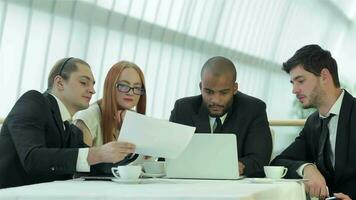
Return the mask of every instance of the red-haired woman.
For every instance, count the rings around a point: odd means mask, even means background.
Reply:
[[[82,130],[85,143],[90,146],[97,146],[119,139],[120,130],[122,123],[122,119],[126,110],[130,110],[134,108],[138,113],[145,114],[146,108],[146,97],[144,75],[140,68],[134,63],[126,61],[120,61],[112,66],[107,74],[104,85],[104,91],[102,99],[101,99],[94,103],[87,109],[76,113],[73,119],[76,126]]]

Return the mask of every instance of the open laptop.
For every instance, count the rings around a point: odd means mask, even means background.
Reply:
[[[209,179],[240,179],[239,174],[236,138],[235,134],[194,134],[190,142],[184,151],[176,159],[166,159],[166,168],[167,178],[176,178]]]

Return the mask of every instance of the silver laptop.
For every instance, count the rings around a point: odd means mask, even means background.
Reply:
[[[220,179],[239,179],[238,158],[237,151],[236,136],[233,134],[207,134],[194,134],[190,142],[184,152],[180,156],[175,159],[166,159],[166,168],[167,178],[175,178]]]

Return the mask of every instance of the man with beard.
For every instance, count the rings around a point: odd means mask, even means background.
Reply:
[[[176,101],[170,117],[169,121],[196,127],[196,133],[232,133],[237,136],[239,167],[239,174],[251,177],[256,177],[263,176],[263,166],[268,165],[270,159],[272,148],[272,141],[266,113],[266,106],[264,102],[256,98],[249,96],[238,91],[238,85],[236,82],[236,70],[234,64],[228,58],[217,56],[209,59],[204,65],[201,71],[201,81],[199,85],[201,91],[201,95],[183,98]]]
[[[286,178],[300,178],[309,179],[305,182],[306,190],[311,196],[323,199],[329,196],[334,196],[339,199],[345,199],[356,198],[356,122],[356,99],[349,94],[346,90],[340,88],[336,61],[331,55],[329,51],[323,50],[319,45],[307,45],[298,50],[288,61],[283,64],[283,70],[287,72],[290,76],[290,81],[293,86],[293,92],[303,106],[303,108],[315,108],[318,110],[309,116],[304,127],[295,141],[272,162],[273,165],[283,165],[289,168]]]

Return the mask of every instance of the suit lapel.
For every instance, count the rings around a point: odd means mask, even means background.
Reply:
[[[194,125],[196,128],[196,133],[210,133],[211,131],[209,119],[209,115],[207,109],[203,103],[202,101],[198,114],[192,116],[192,118]]]
[[[322,133],[322,124],[318,113],[313,120],[313,124],[312,124],[314,132],[313,134],[316,136],[317,140],[317,147],[315,151],[316,152],[315,155],[316,164],[323,175],[324,174],[328,174],[329,177],[330,173],[330,172],[327,171],[323,157],[324,155],[325,138],[325,136],[323,140]]]
[[[350,148],[349,144],[350,134],[350,128],[349,126],[351,122],[351,114],[353,99],[353,98],[345,89],[345,92],[340,111],[340,115],[338,121],[337,133],[335,149],[335,176],[336,182],[340,177],[343,172],[343,169],[345,169],[347,161],[349,154],[348,149]]]
[[[239,108],[239,104],[237,98],[238,100],[239,93],[236,94],[238,95],[234,95],[233,103],[231,107],[229,108],[227,116],[223,124],[222,129],[224,133],[229,133],[236,132],[233,130],[236,130],[236,127],[240,127],[238,124],[243,121],[243,116],[238,114],[237,111]]]
[[[315,140],[319,143],[317,143],[317,147],[315,151],[316,153],[315,159],[317,160],[319,155],[323,150],[322,142],[320,136],[321,138],[322,124],[319,116],[319,112],[317,116],[316,114],[314,120],[313,118],[312,130],[316,131],[312,134],[318,137],[316,137],[317,139]],[[319,163],[322,164],[323,166],[323,163]]]
[[[63,123],[60,112],[58,104],[55,98],[50,94],[46,92],[45,91],[44,95],[47,100],[48,100],[50,108],[51,108],[52,116],[58,129],[62,139],[63,140],[64,131]],[[62,142],[61,140],[61,146],[63,143],[63,141]]]

